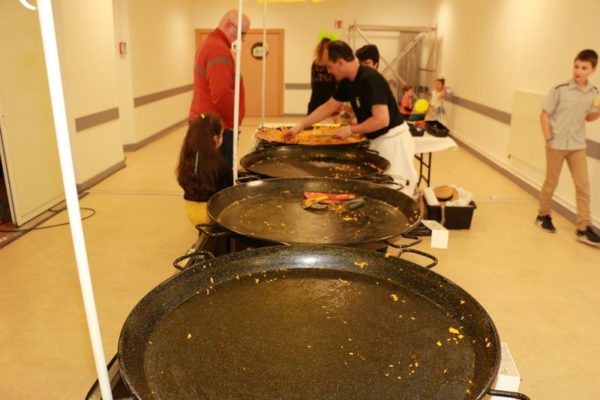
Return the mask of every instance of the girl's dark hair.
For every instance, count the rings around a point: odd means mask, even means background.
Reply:
[[[436,81],[438,81],[443,85],[441,86],[445,86],[445,78],[437,78]]]
[[[405,93],[410,90],[414,88],[413,87],[409,85],[404,85],[402,91],[403,89],[403,93]]]
[[[216,192],[219,178],[219,171],[227,166],[215,142],[215,138],[222,134],[223,128],[221,118],[215,113],[204,113],[190,124],[181,149],[178,165],[176,171],[178,182],[185,192],[187,198],[196,198],[209,196]]]

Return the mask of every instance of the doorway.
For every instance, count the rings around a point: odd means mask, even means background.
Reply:
[[[2,140],[2,131],[0,126],[0,226],[4,224],[12,224],[12,221],[10,203],[8,196],[7,182],[8,182],[4,168],[5,163],[4,162],[3,147],[1,142]]]
[[[261,117],[262,51],[263,31],[259,29],[250,29],[244,40],[242,50],[242,69],[241,73],[245,89],[245,117]],[[267,51],[265,95],[265,117],[279,117],[283,115],[284,81],[284,29],[267,29]],[[196,29],[196,45],[197,47],[212,30],[206,29]]]

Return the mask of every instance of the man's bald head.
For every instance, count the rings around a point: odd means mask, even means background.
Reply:
[[[236,40],[238,32],[238,16],[239,12],[237,9],[233,9],[226,12],[222,18],[219,24],[218,28],[226,35],[230,42]],[[242,16],[242,25],[241,29],[242,37],[249,31],[250,27],[250,20],[248,16],[243,13]]]

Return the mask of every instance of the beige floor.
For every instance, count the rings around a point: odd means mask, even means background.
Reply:
[[[454,183],[475,192],[478,207],[470,230],[451,231],[449,250],[431,250],[426,243],[420,247],[438,256],[441,262],[435,270],[456,282],[480,301],[495,321],[502,340],[508,343],[523,378],[521,390],[537,400],[600,399],[600,389],[595,381],[600,374],[600,316],[599,310],[600,251],[576,242],[573,237],[573,225],[558,215],[555,220],[559,233],[552,235],[539,231],[532,222],[537,210],[535,199],[465,151],[440,151],[434,155],[433,184]],[[68,227],[30,232],[0,251],[0,399],[82,399],[96,378]],[[183,130],[179,130],[133,153],[127,153],[127,167],[91,189],[80,205],[94,208],[98,213],[84,223],[87,244],[107,361],[115,354],[120,329],[129,311],[144,294],[172,273],[171,260],[185,252],[195,239],[195,231],[188,223],[182,210],[181,193],[174,179],[174,170]],[[64,213],[46,222],[50,224],[65,221]],[[257,121],[249,119],[245,122],[252,127]],[[247,148],[243,137],[241,149]]]

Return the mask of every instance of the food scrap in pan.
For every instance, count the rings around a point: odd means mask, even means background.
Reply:
[[[355,193],[336,193],[314,192],[303,192],[304,198],[302,205],[303,208],[308,209],[327,210],[334,211],[339,213],[355,209],[361,206],[365,203],[365,199],[361,197],[357,197]]]

